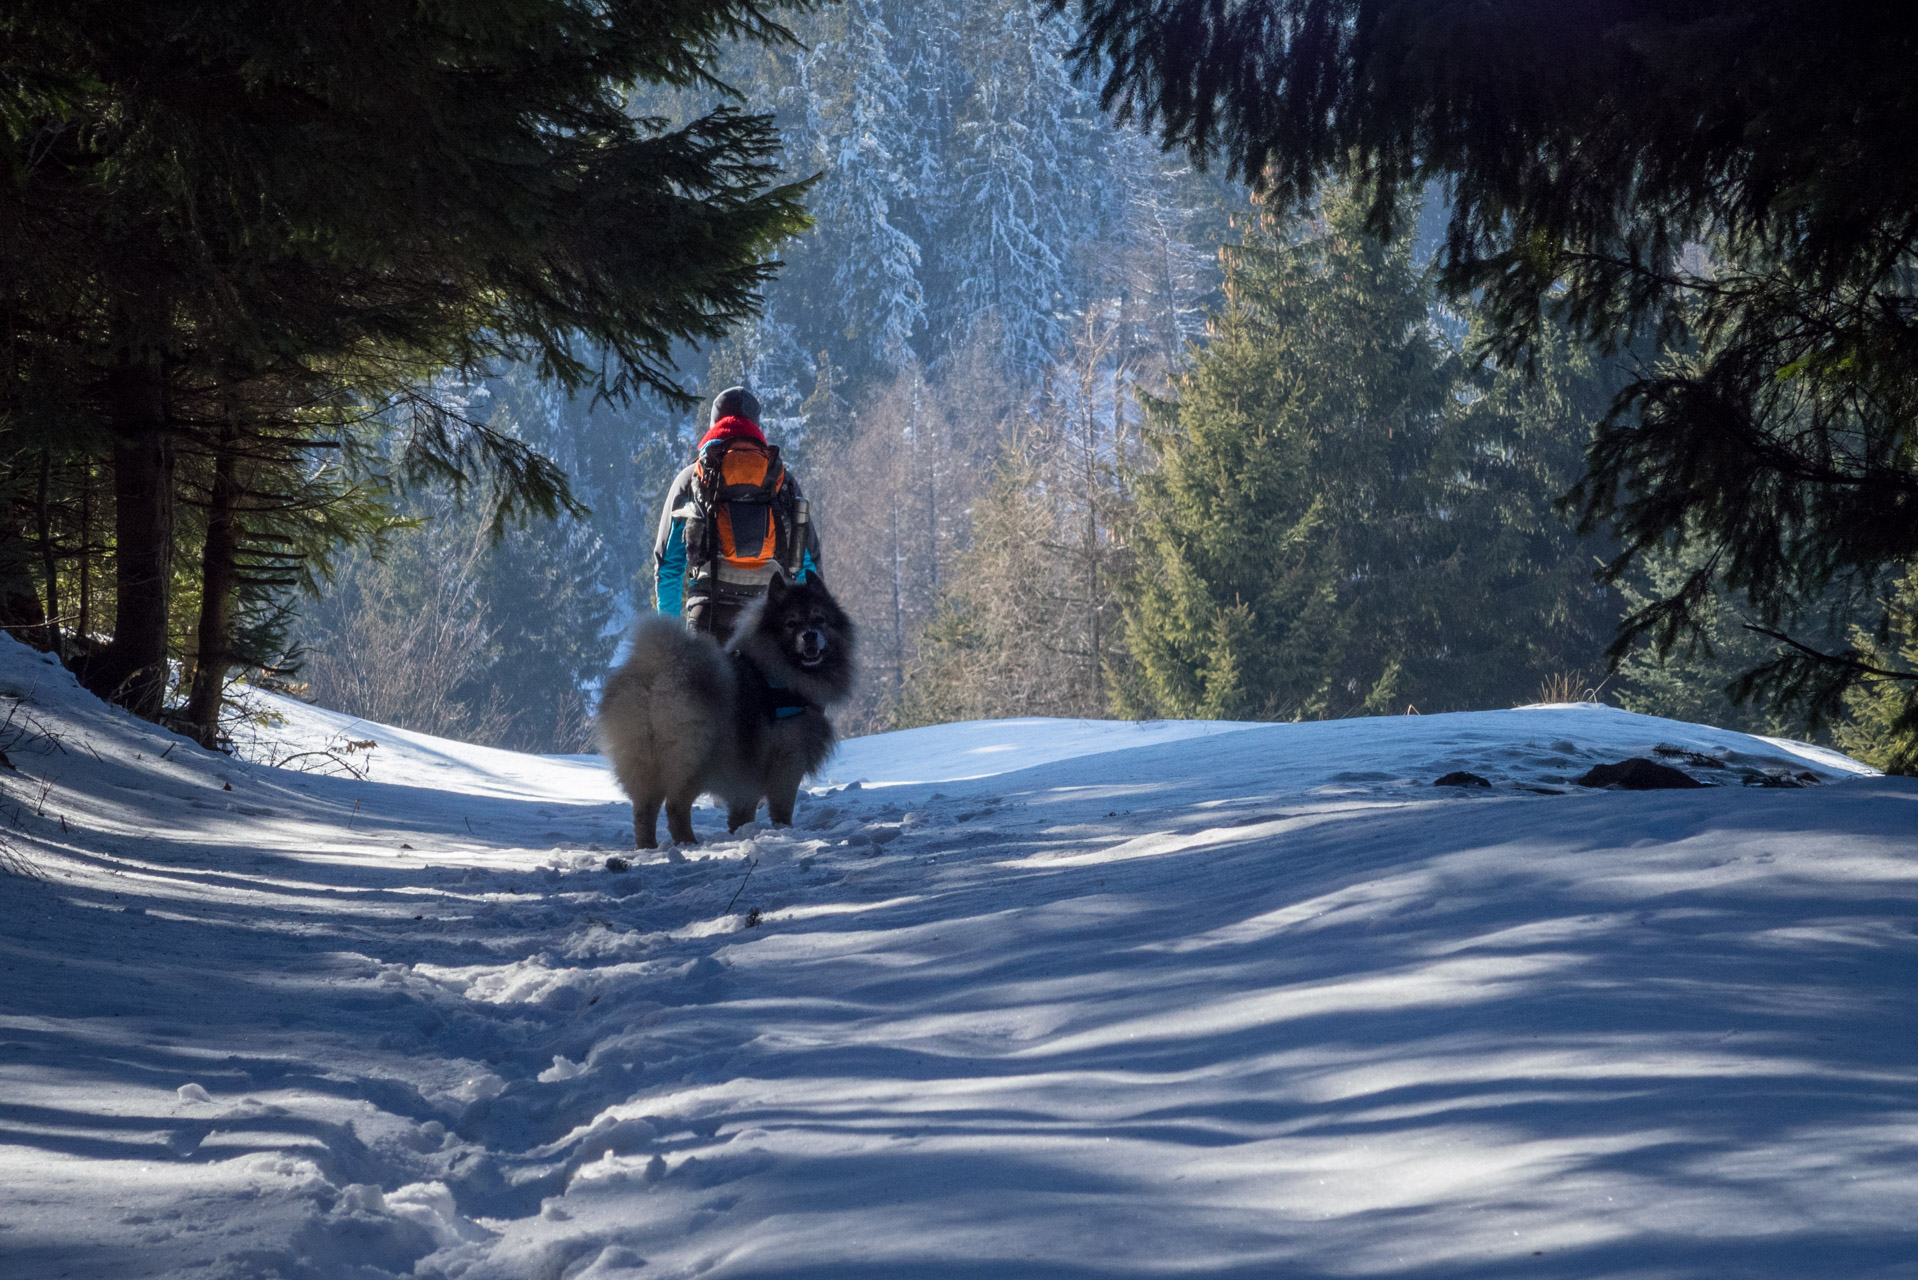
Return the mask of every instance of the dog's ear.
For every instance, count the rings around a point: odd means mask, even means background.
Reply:
[[[766,597],[769,604],[775,604],[787,594],[788,587],[785,575],[776,572],[770,579],[766,593]]]
[[[829,594],[820,571],[816,566],[808,569],[805,580],[806,584],[821,592]]]

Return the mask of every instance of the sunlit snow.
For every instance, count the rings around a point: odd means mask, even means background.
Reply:
[[[1820,749],[1582,705],[1287,725],[1016,720],[926,728],[847,742],[802,801],[799,828],[726,834],[716,811],[697,813],[703,846],[604,869],[631,842],[627,809],[596,757],[526,757],[407,733],[279,700],[246,749],[279,769],[218,757],[94,702],[58,667],[0,638],[6,855],[36,873],[0,878],[0,1276],[514,1280],[715,1277],[1654,1277],[1918,1276],[1918,788]],[[1576,787],[1586,768],[1657,750],[1713,788],[1641,794]],[[1454,769],[1482,775],[1490,788],[1433,788]]]

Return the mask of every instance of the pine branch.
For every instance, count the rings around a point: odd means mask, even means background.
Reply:
[[[1918,672],[1897,672],[1872,665],[1849,656],[1829,654],[1805,644],[1782,632],[1745,622],[1744,629],[1774,639],[1819,662],[1839,667],[1863,676],[1904,681],[1918,681]]]

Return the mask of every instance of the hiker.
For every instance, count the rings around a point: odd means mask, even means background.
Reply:
[[[656,579],[655,608],[662,614],[683,616],[689,627],[727,640],[742,609],[760,597],[776,574],[796,584],[818,567],[818,544],[806,500],[759,425],[760,405],[746,387],[732,387],[720,393],[712,403],[710,426],[698,444],[695,461],[677,474],[663,507],[655,547]]]

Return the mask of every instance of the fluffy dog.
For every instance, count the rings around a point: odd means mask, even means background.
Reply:
[[[854,629],[815,572],[797,586],[776,577],[763,598],[742,615],[724,649],[708,635],[691,633],[675,618],[652,616],[638,624],[627,659],[608,677],[597,720],[600,746],[633,804],[636,847],[655,848],[658,812],[664,804],[670,837],[679,844],[697,843],[691,824],[691,806],[701,793],[713,793],[727,805],[729,830],[752,820],[763,797],[773,823],[791,824],[799,783],[830,755],[837,738],[825,710],[848,697],[852,686]]]

